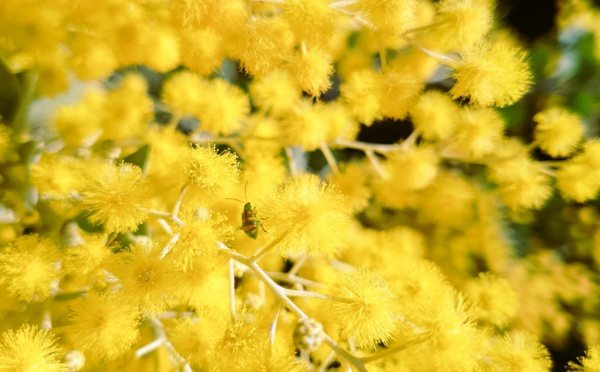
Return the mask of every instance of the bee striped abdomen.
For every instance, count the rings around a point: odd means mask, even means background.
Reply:
[[[255,213],[250,202],[249,202],[244,205],[244,210],[242,213],[242,229],[246,235],[254,239],[256,239],[258,235],[258,223],[259,223],[256,219]]]

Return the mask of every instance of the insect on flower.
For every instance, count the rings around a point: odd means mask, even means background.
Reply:
[[[247,236],[253,239],[257,239],[258,233],[259,224],[263,231],[267,232],[264,227],[261,221],[257,217],[257,215],[251,203],[246,201],[246,203],[238,199],[232,198],[226,198],[230,200],[235,200],[245,204],[243,210],[241,217],[242,217],[242,224],[241,228]],[[247,184],[246,182],[245,191],[245,196],[247,201]]]

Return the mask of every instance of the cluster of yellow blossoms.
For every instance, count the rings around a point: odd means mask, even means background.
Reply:
[[[531,69],[534,59],[496,19],[492,0],[1,0],[0,13],[0,371],[330,371],[550,371],[552,355],[576,340],[581,347],[568,363],[569,370],[600,371],[600,286],[597,275],[600,264],[600,142],[593,121],[599,110],[573,111],[566,97],[538,82],[565,79],[566,58]],[[556,23],[564,41],[596,35],[587,60],[600,61],[600,11],[583,0],[564,0]],[[362,132],[386,125],[404,130],[408,135],[374,143],[361,140]]]

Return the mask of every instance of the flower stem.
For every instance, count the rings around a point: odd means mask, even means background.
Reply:
[[[229,276],[229,295],[230,309],[232,322],[235,322],[237,319],[235,304],[235,286],[234,263],[234,259],[230,257],[228,266]]]
[[[288,289],[284,288],[285,293],[287,296],[294,297],[316,298],[328,300],[331,300],[331,297],[326,295],[315,292],[309,291],[298,290]]]
[[[390,152],[395,151],[399,149],[400,145],[394,144],[376,144],[357,141],[352,141],[341,139],[336,139],[333,143],[334,145],[342,147],[360,150],[364,152],[368,150],[379,153],[384,154]]]
[[[316,287],[322,287],[323,284],[316,282],[300,277],[293,275],[289,275],[289,273],[273,272],[266,272],[272,279],[276,280],[290,283],[295,284],[300,284],[305,286]]]
[[[387,175],[385,171],[383,169],[380,163],[373,150],[366,150],[365,153],[367,157],[375,169],[378,174],[379,174],[381,178],[386,179],[387,179]]]
[[[296,163],[292,148],[288,146],[285,149],[286,155],[288,159],[288,164],[291,176],[295,176],[299,173],[297,164]]]
[[[418,337],[394,346],[373,354],[367,357],[361,358],[362,362],[366,364],[382,359],[391,355],[398,352],[402,351],[423,341],[424,340],[422,337]]]
[[[158,338],[143,346],[136,350],[135,354],[134,354],[136,358],[140,358],[145,355],[155,350],[163,344],[164,339],[160,338]]]
[[[273,347],[274,343],[275,336],[278,319],[282,307],[280,303],[278,310],[272,323],[269,329],[269,335],[270,339],[271,347]]]
[[[339,169],[337,162],[331,150],[327,144],[328,143],[322,142],[320,145],[321,152],[322,152],[327,162],[334,174],[338,174],[340,172]]]
[[[287,235],[287,230],[286,232],[280,235],[277,239],[273,240],[270,244],[265,247],[262,248],[253,255],[250,259],[251,262],[256,262],[258,261],[268,253],[275,246],[284,239]]]
[[[182,188],[178,198],[175,204],[171,213],[171,216],[177,216],[179,212],[183,198],[190,186],[190,182],[188,181]]]
[[[294,314],[301,318],[309,318],[287,295],[284,288],[280,286],[276,283],[258,266],[257,262],[247,257],[232,250],[220,241],[218,244],[218,248],[225,252],[229,253],[232,258],[245,265],[260,279],[267,285],[277,299]],[[356,357],[349,352],[340,347],[327,333],[323,332],[322,334],[325,342],[327,344],[334,350],[337,355],[343,358],[355,367],[359,372],[367,372],[365,364],[361,358]]]

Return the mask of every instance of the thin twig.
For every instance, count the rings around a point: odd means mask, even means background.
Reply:
[[[382,359],[391,355],[398,352],[402,351],[423,341],[425,339],[422,337],[417,337],[415,338],[400,344],[394,346],[366,357],[361,358],[362,362],[366,364]]]
[[[333,143],[333,145],[341,147],[349,148],[364,151],[370,150],[379,153],[383,154],[394,151],[398,150],[401,146],[397,144],[376,144],[357,141],[352,141],[341,139],[336,139]]]
[[[402,37],[413,46],[420,50],[424,53],[433,58],[448,65],[449,67],[454,68],[460,61],[459,59],[430,50],[418,44],[411,38],[405,34]]]
[[[321,152],[322,152],[328,164],[332,170],[334,174],[338,174],[340,172],[339,169],[337,162],[327,143],[323,142],[320,145]]]
[[[379,160],[374,153],[373,150],[366,150],[365,153],[367,157],[381,178],[386,179],[387,179],[387,175],[380,163]]]
[[[135,358],[140,358],[145,355],[155,350],[163,344],[164,339],[160,338],[158,338],[141,347],[135,351]]]
[[[419,137],[420,133],[419,131],[415,129],[411,133],[401,144],[400,146],[401,148],[406,149],[410,148],[414,146],[418,137]]]
[[[331,297],[320,293],[310,291],[296,290],[284,288],[284,291],[287,296],[292,297],[293,297],[316,298],[328,300],[329,300],[333,299]]]
[[[162,259],[167,255],[177,242],[180,236],[179,234],[174,234],[169,241],[162,250],[160,259]]]
[[[182,189],[176,202],[171,213],[171,216],[177,216],[179,212],[183,198],[186,192],[189,188],[190,186],[190,182],[188,181],[182,188]]]
[[[307,260],[307,255],[302,255],[293,265],[291,269],[289,270],[287,274],[291,276],[295,276]]]
[[[305,286],[318,287],[323,287],[324,285],[320,283],[316,282],[300,277],[293,275],[289,275],[289,273],[274,272],[268,271],[270,272],[266,272],[272,279],[276,280],[290,283],[295,284],[300,284]]]
[[[236,322],[237,318],[235,304],[235,282],[234,265],[234,261],[232,257],[230,260],[229,258],[229,295],[230,309],[232,322]]]
[[[275,318],[271,325],[269,329],[269,335],[270,339],[271,347],[273,347],[274,343],[275,336],[278,319],[279,315],[281,311],[282,305],[280,304],[277,311]]]
[[[290,171],[290,176],[295,176],[299,173],[298,169],[293,152],[292,148],[286,145],[285,149],[286,155],[288,159],[288,163]]]
[[[173,234],[173,230],[172,229],[164,218],[159,218],[158,221],[159,224],[168,235],[172,235]]]
[[[258,261],[268,253],[274,247],[279,243],[287,236],[288,232],[286,231],[268,245],[258,250],[250,259],[251,262],[256,262]]]
[[[247,257],[232,250],[221,242],[218,242],[218,248],[229,253],[233,259],[245,265],[259,277],[267,286],[281,303],[300,318],[309,318],[286,294],[284,289],[276,283],[260,268],[256,262]],[[346,360],[354,366],[359,372],[366,372],[365,364],[361,358],[356,357],[339,346],[330,336],[323,332],[323,339],[338,355]]]
[[[317,372],[325,372],[327,368],[327,367],[334,359],[336,354],[332,351],[324,361]]]

